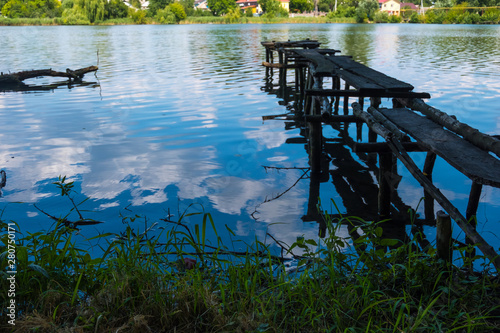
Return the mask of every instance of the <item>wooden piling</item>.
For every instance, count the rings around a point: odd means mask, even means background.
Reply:
[[[482,190],[482,184],[477,183],[473,181],[471,188],[469,199],[466,211],[466,218],[469,223],[475,230],[477,225],[477,220],[476,216],[477,210],[479,203]],[[466,245],[472,245],[475,243],[468,237],[466,237]],[[471,257],[475,256],[475,249],[468,255]]]
[[[434,200],[431,194],[424,189],[424,210],[425,218],[427,222],[434,222]],[[432,174],[435,163],[437,157],[435,153],[429,151],[426,156],[423,169],[423,173],[426,178],[432,183]]]
[[[344,98],[344,102],[343,109],[344,115],[348,115],[349,113],[349,97],[347,94]],[[349,90],[350,87],[348,83],[346,81],[345,85],[345,89],[346,91]]]
[[[309,149],[310,159],[311,173],[321,173],[321,165],[322,143],[322,124],[317,122],[308,122],[309,136]]]
[[[333,106],[332,110],[334,115],[338,115],[339,109],[340,96],[332,96],[331,98],[331,102]],[[335,90],[339,90],[340,88],[340,78],[337,76],[333,76],[332,79],[332,89]]]
[[[391,208],[391,197],[392,187],[390,181],[392,172],[393,164],[393,158],[392,153],[379,153],[379,176],[378,178],[379,182],[378,205],[379,214],[381,219],[387,218],[390,216]]]
[[[436,226],[436,241],[437,257],[447,262],[451,262],[452,258],[452,235],[451,220],[450,216],[443,211],[438,211],[436,215],[437,219]]]

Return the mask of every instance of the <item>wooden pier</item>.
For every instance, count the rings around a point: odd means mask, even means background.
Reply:
[[[372,167],[378,174],[378,185],[369,180],[353,179],[363,191],[376,192],[376,204],[372,198],[361,199],[370,210],[377,210],[379,219],[393,218],[396,211],[408,208],[398,198],[396,189],[401,178],[397,173],[397,159],[401,162],[424,189],[425,220],[435,222],[434,202],[436,201],[465,233],[467,243],[476,245],[492,262],[500,272],[500,258],[495,251],[476,231],[476,213],[483,186],[500,187],[500,141],[498,137],[486,135],[422,101],[431,97],[427,92],[415,92],[412,85],[393,78],[355,61],[351,57],[338,55],[341,51],[330,49],[321,49],[319,41],[303,40],[280,42],[261,42],[266,50],[266,90],[277,94],[286,104],[293,102],[295,113],[283,118],[303,122],[311,171],[311,181],[322,179],[320,175],[330,171],[324,162],[326,153],[332,161],[348,147],[357,155],[363,154]],[[438,156],[472,180],[468,204],[465,215],[456,208],[432,182],[432,173],[435,161]],[[335,148],[325,140],[322,133],[324,125],[328,125],[339,131],[342,142]],[[419,169],[409,154],[413,151],[427,152],[423,170]],[[356,125],[356,141],[348,136],[347,130],[352,123]],[[272,79],[274,69],[279,71],[279,84],[274,86]],[[332,174],[336,187],[342,192],[342,180]],[[368,127],[367,142],[361,142],[364,125]],[[382,98],[390,98],[391,106],[382,106]],[[289,79],[289,70],[294,72],[293,79]],[[365,105],[365,100],[369,100],[369,105]],[[307,215],[314,215],[310,210]]]

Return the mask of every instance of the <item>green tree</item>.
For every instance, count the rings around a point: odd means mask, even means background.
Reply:
[[[140,1],[138,0],[130,0],[129,2],[131,6],[132,6],[138,9],[141,9],[142,6]]]
[[[61,3],[56,0],[10,0],[5,3],[1,9],[3,15],[12,18],[26,17],[30,18],[45,17],[58,17],[62,15]]]
[[[194,7],[194,0],[179,0],[179,3],[182,5],[187,16],[193,16],[195,10]]]
[[[172,12],[175,16],[177,24],[179,21],[186,19],[187,16],[184,10],[184,8],[180,3],[176,2],[174,2],[168,6]]]
[[[359,4],[358,9],[362,9],[366,15],[369,20],[370,20],[374,19],[375,13],[375,12],[379,10],[379,5],[377,0],[363,0],[359,2]]]
[[[421,23],[420,16],[421,15],[419,15],[415,12],[413,12],[410,17],[409,22],[410,23]]]
[[[106,11],[105,10],[105,1],[107,0],[85,0],[84,3],[84,7],[87,17],[91,23],[104,20]]]
[[[397,15],[389,15],[389,21],[387,22],[392,23],[401,23],[402,21],[402,20],[401,16]]]
[[[442,8],[453,7],[455,3],[454,4],[454,0],[437,0],[435,3],[435,7],[438,8]]]
[[[301,12],[299,13],[305,12],[312,11],[314,7],[314,6],[311,0],[290,0],[290,11],[295,12]]]
[[[129,8],[129,17],[137,24],[144,24],[147,22],[146,18],[147,14],[148,13],[144,10]]]
[[[225,15],[225,19],[226,23],[236,23],[240,21],[241,17],[241,11],[239,8],[235,7],[228,10],[227,14]]]
[[[158,10],[165,9],[166,6],[170,5],[173,1],[174,0],[150,0],[148,10],[148,14],[151,16],[155,16]]]
[[[9,0],[0,0],[0,11],[1,11],[3,7],[8,1]]]
[[[7,17],[12,18],[28,17],[28,10],[26,5],[23,1],[19,0],[9,0],[2,8],[1,12],[3,13],[1,14]]]
[[[128,16],[128,9],[127,5],[125,5],[123,1],[119,0],[109,0],[109,1],[105,3],[105,12],[106,10],[105,18],[107,19],[120,18],[124,18]]]
[[[281,6],[279,1],[277,0],[258,0],[258,2],[264,13],[274,13],[278,12],[280,6]]]
[[[331,12],[335,11],[335,0],[320,0],[318,4],[318,9],[321,11],[327,12]],[[339,5],[340,1],[337,1],[337,6]],[[291,2],[290,5],[291,7]]]
[[[163,24],[173,24],[177,22],[175,14],[174,14],[170,8],[170,6],[167,6],[163,9],[158,10],[155,16],[155,20],[160,23]]]
[[[234,0],[208,0],[208,6],[214,16],[218,16],[226,14],[229,10],[236,7],[236,4]]]
[[[63,10],[68,9],[72,9],[75,4],[73,0],[63,0],[61,4],[61,7]]]
[[[375,13],[374,20],[377,23],[388,23],[389,21],[389,16],[387,12],[383,11],[379,11]]]
[[[409,6],[403,6],[401,9],[401,17],[406,20],[410,18],[413,13],[416,11]]]
[[[330,18],[339,17],[355,17],[356,13],[356,8],[352,6],[351,6],[342,5],[337,8],[337,11],[328,13],[328,15],[326,15]]]
[[[364,23],[367,19],[367,14],[365,9],[360,7],[357,7],[355,11],[355,18],[357,23]]]

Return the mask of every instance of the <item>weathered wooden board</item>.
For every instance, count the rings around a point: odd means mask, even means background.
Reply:
[[[282,42],[268,41],[260,42],[262,43],[260,44],[269,49],[275,49],[280,47],[287,48],[291,48],[295,47],[306,48],[310,49],[313,48],[317,48],[322,44],[315,40],[303,40],[301,41],[288,41]]]
[[[348,90],[326,89],[306,89],[305,91],[306,95],[317,96],[338,96],[361,97],[369,97],[392,98],[405,98],[404,95],[407,98],[415,97],[416,98],[430,98],[430,94],[426,93],[412,92],[405,92],[395,91],[395,92],[383,90],[365,90],[361,91],[355,90]]]
[[[475,146],[459,136],[450,131],[446,130],[431,120],[405,108],[391,109],[380,108],[379,111],[402,130],[406,132],[414,138],[425,147],[434,152],[445,160],[458,170],[475,182],[482,184],[500,187],[500,161],[483,150]]]
[[[352,72],[342,69],[337,69],[335,73],[341,78],[345,81],[351,86],[355,88],[360,92],[366,93],[373,92],[384,92],[386,89],[382,86],[368,78],[364,77]]]
[[[333,75],[333,74],[336,69],[332,64],[332,63],[328,61],[326,57],[314,50],[304,49],[305,50],[298,49],[293,52],[304,58],[316,65],[316,75],[321,76],[329,75]]]
[[[410,91],[415,88],[409,84],[388,76],[382,73],[368,67],[358,62],[354,61],[351,57],[343,56],[327,56],[326,58],[338,67],[343,69],[345,71],[350,72],[356,75],[364,78],[370,82],[376,83],[384,88],[389,90],[400,91]],[[359,89],[364,88],[361,86],[357,87],[353,84],[350,85],[354,86]]]

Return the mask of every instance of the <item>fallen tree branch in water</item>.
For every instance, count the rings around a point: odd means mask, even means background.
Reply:
[[[14,73],[5,74],[0,72],[0,87],[9,86],[19,86],[21,87],[26,85],[22,82],[27,79],[41,77],[45,76],[58,77],[63,77],[68,78],[70,83],[73,81],[78,83],[82,82],[82,79],[84,75],[90,72],[94,72],[98,70],[98,66],[91,66],[75,70],[68,69],[64,72],[60,72],[48,69],[25,71]]]

